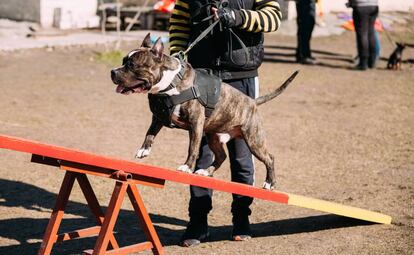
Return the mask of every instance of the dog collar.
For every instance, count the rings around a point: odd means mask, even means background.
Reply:
[[[177,83],[178,85],[183,79],[184,75],[186,71],[187,70],[185,61],[184,61],[181,59],[176,57],[174,58],[178,60],[176,61],[179,61],[181,69],[180,70],[174,77],[174,78],[170,84],[169,86],[164,89],[158,92],[160,93],[164,93],[168,91],[177,87]]]

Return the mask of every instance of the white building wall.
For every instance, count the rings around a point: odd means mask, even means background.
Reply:
[[[50,27],[52,26],[64,29],[72,28],[76,28],[95,27],[99,25],[99,19],[96,15],[97,7],[97,0],[41,0],[41,4],[40,9],[41,15],[40,24],[44,27]]]
[[[63,29],[95,27],[99,26],[99,17],[96,15],[98,2],[97,0],[0,0],[0,18],[4,18],[21,21],[31,21],[39,23],[43,27],[55,27]]]

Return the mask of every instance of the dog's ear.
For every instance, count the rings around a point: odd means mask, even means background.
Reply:
[[[405,48],[406,44],[403,42],[398,42],[396,43],[397,47],[404,48]]]
[[[151,37],[149,32],[145,37],[143,41],[142,42],[141,47],[151,48],[149,47],[153,46],[151,44]]]
[[[162,58],[163,54],[164,46],[162,42],[161,37],[159,37],[152,48],[152,52],[160,59]]]

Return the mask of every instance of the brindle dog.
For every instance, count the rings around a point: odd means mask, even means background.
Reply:
[[[210,117],[205,118],[205,107],[197,100],[191,100],[175,106],[172,120],[177,127],[189,130],[190,140],[187,159],[184,164],[180,166],[178,170],[188,172],[193,172],[198,155],[203,132],[207,137],[209,146],[215,155],[214,162],[206,169],[198,169],[194,173],[211,177],[227,157],[222,145],[233,138],[244,138],[253,155],[265,164],[267,171],[266,179],[263,188],[268,189],[274,189],[276,182],[274,167],[274,157],[268,150],[266,143],[265,134],[258,111],[257,106],[266,102],[279,95],[297,75],[297,70],[284,84],[271,93],[254,100],[227,84],[223,83],[218,102]],[[111,71],[112,82],[117,85],[116,92],[121,94],[142,93],[149,93],[156,94],[168,88],[181,68],[180,61],[176,58],[163,54],[164,47],[159,37],[153,46],[151,44],[149,33],[142,43],[141,47],[132,51],[124,58],[122,66]],[[136,153],[136,158],[142,158],[149,155],[155,137],[163,125],[154,115],[142,146]],[[185,63],[186,67],[183,77],[176,86],[163,93],[170,95],[178,94],[182,91],[191,87],[195,78],[195,72],[189,63]]]

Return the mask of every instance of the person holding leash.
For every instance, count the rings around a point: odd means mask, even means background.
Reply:
[[[225,82],[252,98],[258,97],[258,69],[263,60],[264,52],[263,43],[264,37],[263,33],[276,31],[281,23],[281,11],[278,2],[274,0],[226,0],[222,1],[206,0],[177,0],[170,21],[170,54],[176,54],[184,51],[191,45],[188,55],[188,61],[195,68],[202,68],[219,77]],[[185,232],[181,239],[180,245],[186,247],[194,246],[209,238],[208,223],[208,214],[212,208],[212,190],[198,187],[190,186],[190,192],[189,215],[190,219]],[[254,167],[252,154],[243,139],[233,139],[226,144],[230,155],[231,181],[252,185],[254,184]],[[233,194],[233,200],[231,208],[233,225],[232,240],[239,241],[244,241],[251,238],[251,233],[249,219],[251,212],[250,208],[253,198]],[[200,154],[195,170],[207,168],[213,162],[214,156],[207,144],[206,138],[204,136],[200,149]],[[199,36],[204,32],[206,36]]]
[[[366,70],[369,68],[374,68],[376,63],[377,57],[377,53],[375,27],[375,21],[378,15],[379,11],[378,4],[378,0],[349,0],[346,6],[353,8],[353,17],[356,34],[358,54],[359,62],[355,68],[362,71]]]

